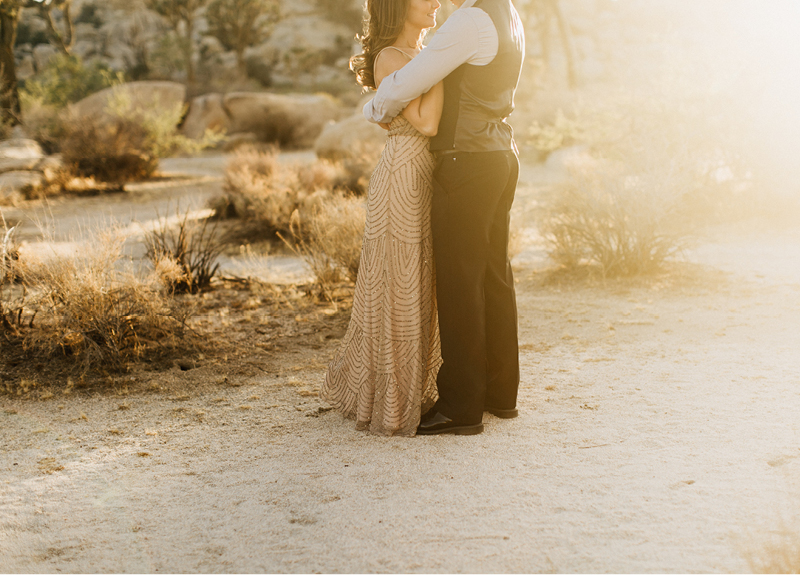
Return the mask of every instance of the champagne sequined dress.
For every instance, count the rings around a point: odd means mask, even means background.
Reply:
[[[357,428],[382,435],[414,435],[421,416],[437,400],[436,377],[441,361],[435,291],[434,265],[430,218],[434,161],[428,145],[428,138],[419,133],[403,116],[398,116],[391,123],[385,148],[369,183],[366,225],[350,323],[342,343],[329,367],[320,396],[350,419],[355,419]]]

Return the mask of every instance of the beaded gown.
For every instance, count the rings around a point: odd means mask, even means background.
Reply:
[[[414,435],[421,416],[437,399],[436,376],[441,363],[440,347],[435,292],[435,278],[430,217],[434,160],[429,150],[428,138],[419,133],[403,116],[398,116],[391,122],[386,145],[369,183],[366,225],[350,323],[342,343],[330,365],[320,396],[348,418],[355,419],[357,428],[382,435]]]

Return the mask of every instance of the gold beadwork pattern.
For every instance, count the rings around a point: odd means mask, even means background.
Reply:
[[[341,346],[330,365],[320,395],[345,416],[356,420],[356,428],[383,435],[414,435],[422,413],[437,400],[436,376],[442,363],[435,298],[435,281],[430,218],[434,161],[428,147],[428,138],[423,136],[401,115],[391,123],[386,146],[369,183],[367,219],[350,323]]]

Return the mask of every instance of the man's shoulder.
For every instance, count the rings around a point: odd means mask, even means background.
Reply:
[[[485,11],[477,7],[472,6],[458,9],[452,14],[448,18],[442,28],[449,27],[472,27],[481,25],[489,16]]]

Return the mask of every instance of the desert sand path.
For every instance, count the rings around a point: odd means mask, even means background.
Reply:
[[[202,391],[180,398],[141,393],[121,399],[107,393],[22,402],[0,396],[0,571],[7,572],[394,572],[747,572],[746,553],[765,542],[768,532],[800,506],[800,235],[796,231],[763,231],[744,236],[720,236],[688,255],[702,268],[670,281],[544,287],[535,272],[537,251],[532,247],[518,272],[523,372],[519,419],[506,421],[486,415],[486,433],[472,437],[381,438],[364,435],[334,412],[319,413],[319,399],[297,392],[302,387],[318,387],[337,341],[329,342],[310,361],[253,379],[249,385]]]

